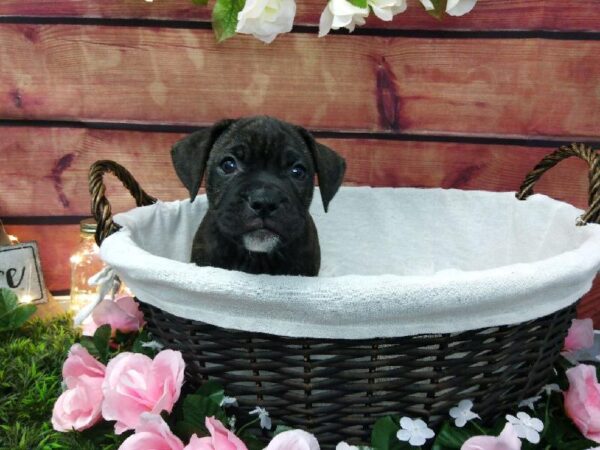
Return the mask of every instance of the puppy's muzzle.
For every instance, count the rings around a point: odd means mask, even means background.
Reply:
[[[267,253],[272,251],[279,243],[281,239],[279,234],[272,228],[276,221],[272,219],[278,214],[287,200],[285,196],[280,190],[273,187],[261,187],[251,191],[244,197],[248,213],[249,219],[246,225],[249,230],[243,236],[244,245],[247,250],[260,253]]]
[[[279,190],[272,188],[267,188],[263,187],[253,191],[247,195],[246,200],[248,206],[251,212],[261,219],[266,219],[275,214],[287,200],[283,194]]]

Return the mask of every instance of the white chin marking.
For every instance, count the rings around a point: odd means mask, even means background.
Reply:
[[[280,240],[278,235],[267,230],[257,230],[244,234],[243,239],[244,246],[249,252],[266,253],[271,252],[276,247]]]

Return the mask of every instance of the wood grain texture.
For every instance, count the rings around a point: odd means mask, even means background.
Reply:
[[[77,216],[90,214],[90,200],[87,187],[87,171],[93,162],[100,159],[112,159],[127,167],[148,193],[162,200],[168,201],[189,196],[174,173],[170,159],[170,146],[184,135],[173,133],[165,133],[59,128],[1,127],[0,152],[4,160],[0,170],[0,217],[21,216]],[[367,139],[322,139],[321,142],[336,150],[347,159],[348,167],[345,182],[352,185],[428,187],[479,189],[494,191],[517,190],[529,169],[554,149],[495,145],[398,141]],[[587,198],[587,168],[585,162],[571,158],[563,162],[543,177],[536,190],[584,208]],[[116,212],[135,206],[129,195],[112,176],[107,176],[108,196]]]
[[[599,135],[600,105],[600,41],[572,41],[533,39],[395,39],[366,36],[331,36],[322,41],[305,34],[285,35],[268,47],[248,36],[217,45],[210,30],[157,29],[95,26],[0,25],[0,118],[27,119],[53,119],[206,125],[229,115],[268,114],[316,129],[379,131],[394,133],[592,137]]]
[[[406,12],[395,17],[393,21],[385,22],[372,17],[367,21],[366,28],[441,30],[550,30],[573,31],[600,31],[600,0],[479,0],[474,10],[463,17],[448,17],[442,21],[438,21],[426,14],[417,0],[408,0],[409,7]],[[3,0],[0,4],[0,16],[70,17],[167,19],[189,21],[209,21],[213,4],[212,0],[208,7],[194,6],[190,0],[158,0],[152,3],[135,0],[59,0],[55,1],[23,0]],[[298,0],[295,23],[301,25],[318,25],[320,15],[326,3],[326,0]]]
[[[70,289],[70,266],[69,259],[79,242],[79,225],[6,225],[5,227],[9,233],[18,237],[21,242],[30,241],[37,241],[38,245],[44,278],[47,288],[51,291],[62,291]]]

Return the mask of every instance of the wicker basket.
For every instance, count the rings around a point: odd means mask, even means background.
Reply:
[[[360,340],[297,338],[232,330],[177,317],[140,300],[149,331],[168,347],[182,351],[186,364],[186,387],[192,390],[210,378],[225,385],[227,394],[237,398],[243,414],[258,405],[266,408],[277,422],[314,432],[325,449],[340,441],[368,442],[371,426],[381,415],[398,414],[424,418],[434,428],[446,419],[449,409],[465,398],[473,399],[483,420],[492,420],[515,408],[521,400],[536,395],[551,375],[563,341],[575,312],[575,304],[544,317],[515,325],[507,325],[457,333]],[[103,175],[109,171],[119,178],[134,197],[138,206],[152,204],[157,200],[144,192],[125,169],[112,161],[99,161],[90,168],[90,186],[93,213],[99,225],[96,237],[98,244],[120,227],[113,222],[110,205],[106,198]],[[600,221],[600,158],[590,147],[574,144],[569,147],[562,147],[542,160],[527,177],[516,197],[524,199],[533,193],[533,186],[542,174],[563,159],[576,155],[590,164],[589,210],[580,218],[580,224]]]

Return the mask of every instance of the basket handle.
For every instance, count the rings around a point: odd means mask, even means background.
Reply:
[[[103,180],[104,173],[109,172],[116,176],[123,184],[134,198],[137,206],[146,206],[154,203],[158,200],[145,192],[129,171],[119,164],[113,161],[107,160],[101,160],[92,164],[89,171],[89,190],[92,198],[91,205],[92,214],[97,223],[97,227],[95,235],[96,244],[100,245],[104,239],[113,233],[119,230],[120,226],[113,222],[111,206],[106,196],[106,187]]]
[[[553,167],[561,161],[572,156],[576,156],[586,161],[590,167],[589,174],[588,210],[576,221],[578,226],[584,225],[588,223],[600,223],[600,155],[590,147],[580,143],[573,143],[569,145],[562,146],[557,150],[546,156],[529,172],[516,195],[519,200],[524,200],[534,193],[533,186],[546,171]]]

